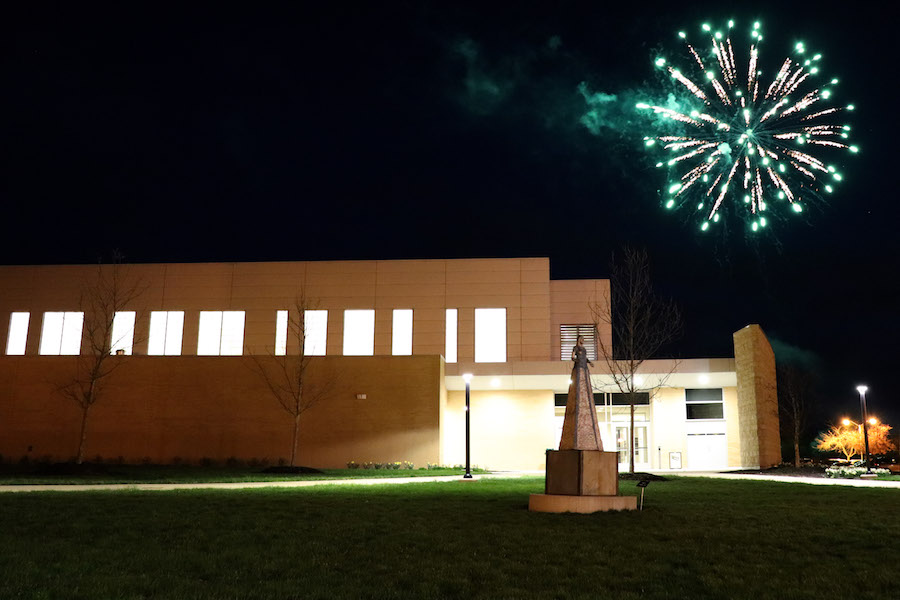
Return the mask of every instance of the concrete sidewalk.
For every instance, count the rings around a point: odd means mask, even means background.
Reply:
[[[182,483],[127,483],[105,484],[34,484],[0,485],[0,493],[60,491],[66,492],[87,491],[122,490],[161,491],[201,489],[219,489],[226,490],[272,488],[295,488],[328,485],[362,485],[403,484],[423,482],[449,482],[453,481],[468,482],[482,479],[513,478],[525,476],[543,475],[543,472],[501,472],[475,475],[472,479],[466,480],[457,475],[447,476],[334,479],[299,481],[222,482]]]
[[[683,473],[682,476],[690,476],[723,479],[757,481],[761,480],[788,483],[795,483],[815,485],[833,485],[857,487],[893,488],[900,489],[900,481],[883,480],[885,481],[874,480],[829,478],[823,477],[781,476],[774,475],[702,472]]]
[[[112,490],[164,491],[200,489],[218,489],[225,490],[274,488],[297,488],[326,485],[360,485],[405,484],[423,482],[462,482],[477,481],[481,479],[494,479],[543,476],[544,471],[510,471],[477,475],[470,480],[465,480],[458,476],[401,477],[392,478],[341,479],[297,481],[226,482],[222,483],[157,483],[135,484],[44,484],[0,485],[0,493],[61,491],[66,492]],[[888,481],[849,479],[832,479],[826,478],[724,473],[718,472],[665,472],[654,472],[654,474],[682,477],[699,477],[721,479],[756,481],[772,481],[784,483],[819,485],[834,485],[888,489],[900,489],[900,481]]]

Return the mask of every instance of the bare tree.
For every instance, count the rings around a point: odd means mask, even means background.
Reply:
[[[267,351],[267,356],[261,356],[251,352],[249,354],[253,362],[254,368],[282,409],[292,417],[292,436],[290,458],[290,466],[295,468],[299,441],[301,418],[305,412],[333,393],[336,379],[320,371],[315,378],[310,377],[313,358],[307,351],[307,330],[306,311],[315,309],[318,304],[307,297],[305,290],[301,288],[295,298],[293,310],[288,311],[288,338],[294,342],[291,346],[296,350],[296,354],[287,353],[287,348],[274,348]]]
[[[604,361],[617,389],[627,397],[630,409],[629,430],[629,471],[633,473],[635,448],[634,431],[635,404],[639,393],[648,392],[652,395],[654,391],[666,385],[666,380],[677,368],[677,361],[672,364],[668,372],[659,376],[654,380],[639,380],[636,376],[642,364],[654,356],[663,347],[680,336],[683,327],[680,311],[673,301],[656,296],[651,283],[649,259],[645,251],[624,247],[619,260],[613,254],[610,271],[610,294],[594,302],[591,307],[596,325],[602,323],[608,325],[611,331],[612,345],[602,336],[598,336],[598,358]]]
[[[74,401],[82,411],[76,464],[83,464],[89,418],[93,407],[103,396],[106,384],[114,372],[126,363],[126,358],[119,352],[127,335],[134,344],[134,329],[122,332],[115,338],[114,324],[117,314],[132,308],[135,302],[145,289],[141,281],[130,277],[119,253],[114,253],[112,262],[108,264],[98,263],[95,279],[82,285],[79,307],[83,315],[82,343],[80,352],[75,361],[74,374],[56,388],[62,395]],[[135,312],[135,322],[139,318]]]
[[[809,424],[810,398],[812,393],[813,381],[810,371],[792,363],[784,363],[777,366],[778,396],[779,410],[789,428],[794,452],[793,462],[795,467],[800,467],[800,437]]]

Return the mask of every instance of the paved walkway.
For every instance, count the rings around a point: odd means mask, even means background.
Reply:
[[[0,485],[0,493],[25,492],[60,491],[132,490],[151,491],[161,491],[203,489],[221,489],[225,490],[267,488],[293,488],[326,485],[362,485],[403,484],[423,482],[443,482],[456,481],[465,482],[496,478],[512,478],[543,473],[542,472],[504,472],[476,475],[470,480],[465,480],[456,475],[450,476],[402,477],[335,479],[296,481],[223,482],[219,483],[210,482],[192,483],[127,483],[105,484],[30,484]]]
[[[817,485],[834,485],[858,487],[893,488],[900,488],[900,481],[861,479],[848,479],[817,477],[787,476],[725,473],[697,472],[695,473],[684,473],[685,476],[692,476],[738,480],[760,480]]]
[[[335,479],[325,480],[203,483],[90,484],[44,484],[0,485],[0,493],[58,491],[136,490],[147,491],[161,491],[203,489],[220,489],[224,490],[270,488],[295,488],[326,485],[360,485],[405,484],[424,482],[446,482],[457,481],[462,483],[484,479],[516,478],[526,476],[543,476],[543,471],[510,471],[478,475],[467,481],[458,476],[439,476],[417,477]],[[753,481],[773,481],[785,483],[820,485],[837,485],[857,487],[871,487],[885,489],[900,489],[900,481],[887,481],[852,479],[838,479],[728,473],[712,472],[674,472],[654,472],[661,475],[667,475]]]

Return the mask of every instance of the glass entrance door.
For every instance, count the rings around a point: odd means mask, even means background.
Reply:
[[[647,424],[636,424],[634,430],[633,448],[635,453],[635,469],[645,469],[649,468],[648,428]],[[629,450],[627,441],[628,435],[628,426],[616,426],[616,444],[618,455],[619,470],[628,470],[629,464]]]

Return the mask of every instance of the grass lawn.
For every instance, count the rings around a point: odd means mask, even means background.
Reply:
[[[165,465],[125,465],[105,464],[84,473],[74,474],[48,474],[40,470],[40,466],[23,466],[15,464],[0,465],[0,485],[41,484],[181,483],[236,482],[263,481],[294,481],[363,478],[404,477],[423,477],[449,475],[462,475],[466,470],[453,468],[439,469],[323,469],[322,473],[306,474],[290,474],[262,473],[263,467],[238,466],[234,467],[217,466]],[[485,472],[480,469],[472,469],[473,473]]]
[[[685,478],[650,483],[643,512],[560,515],[527,512],[528,493],[542,491],[542,478],[377,486],[324,486],[312,488],[228,491],[112,492],[0,494],[0,598],[262,598],[754,598],[897,598],[900,594],[895,562],[900,529],[900,490]],[[623,481],[622,493],[637,494],[634,482]]]

